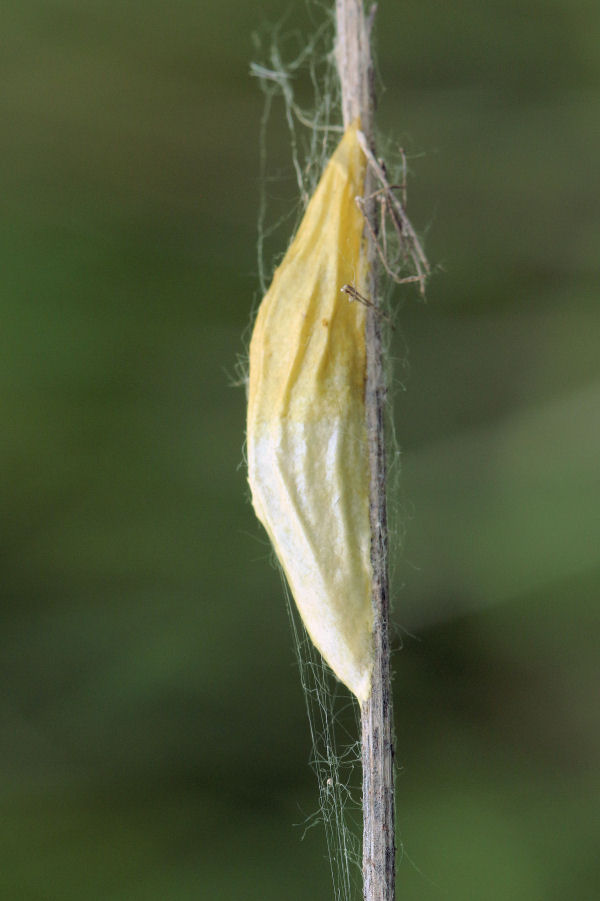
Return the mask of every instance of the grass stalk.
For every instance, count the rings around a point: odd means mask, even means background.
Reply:
[[[368,165],[363,202],[369,227],[366,236],[372,306],[367,308],[366,330],[367,372],[365,400],[369,451],[370,488],[371,559],[373,574],[374,645],[375,655],[370,696],[361,706],[363,787],[363,901],[395,901],[395,831],[394,827],[393,718],[390,677],[388,546],[386,499],[386,468],[384,422],[386,390],[382,360],[381,315],[378,309],[378,253],[376,239],[378,228],[372,170]],[[345,128],[358,117],[368,145],[374,156],[373,119],[374,110],[373,71],[370,42],[375,6],[366,17],[362,0],[336,0],[337,41],[336,56],[342,91],[342,109]]]

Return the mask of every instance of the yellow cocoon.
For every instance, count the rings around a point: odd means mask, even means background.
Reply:
[[[350,302],[341,289],[347,282],[364,291],[363,219],[354,199],[363,193],[365,159],[357,141],[357,126],[349,128],[325,169],[296,234],[260,306],[251,340],[247,432],[248,469],[253,505],[272,542],[309,636],[338,678],[363,702],[369,695],[373,655],[372,628],[368,458],[364,399],[366,368],[364,305]]]

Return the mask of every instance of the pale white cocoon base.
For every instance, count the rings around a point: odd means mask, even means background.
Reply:
[[[363,192],[364,162],[354,127],[348,130],[325,170],[296,235],[261,304],[251,342],[247,442],[249,478],[255,510],[270,537],[309,635],[335,674],[363,702],[369,695],[373,656],[368,465],[364,399],[365,367],[364,308],[340,292],[346,282],[362,287],[363,221],[354,199]]]
[[[254,506],[275,547],[303,621],[313,641],[335,674],[362,700],[368,698],[371,669],[371,642],[372,620],[370,601],[369,535],[357,533],[352,523],[368,514],[362,497],[347,489],[346,483],[357,461],[364,463],[362,436],[352,435],[345,422],[334,419],[311,424],[288,423],[259,437],[254,448],[252,472]],[[323,501],[315,505],[317,490]]]

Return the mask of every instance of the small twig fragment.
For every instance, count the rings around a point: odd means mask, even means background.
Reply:
[[[394,329],[394,326],[389,316],[374,303],[373,301],[361,294],[355,286],[350,284],[346,284],[341,288],[341,292],[347,294],[350,302],[357,301],[363,304],[364,306],[372,308],[377,312],[377,314],[387,321],[391,328]]]
[[[361,147],[373,172],[379,181],[385,194],[389,213],[401,244],[405,246],[407,254],[410,257],[418,275],[410,280],[419,282],[421,294],[424,295],[426,278],[430,272],[430,266],[419,240],[406,213],[405,206],[393,193],[395,186],[389,184],[385,169],[377,160],[373,154],[363,133],[358,131],[358,140]],[[378,244],[377,248],[381,256],[381,250]],[[389,269],[386,264],[386,271],[391,274]],[[404,200],[403,186],[399,186],[403,193]],[[399,280],[392,275],[397,282]]]
[[[387,251],[387,244],[385,234],[385,213],[387,209],[396,227],[393,210],[389,208],[389,205],[384,198],[381,202],[382,217],[381,230],[383,248],[369,219],[366,214],[365,205],[365,199],[356,196],[355,201],[365,218],[365,222],[369,231],[374,245],[378,253],[383,266],[386,272],[395,283],[400,284],[405,284],[419,282],[422,288],[422,282],[423,276],[419,271],[419,275],[401,277],[397,275],[389,265]],[[372,197],[381,192],[376,192]]]

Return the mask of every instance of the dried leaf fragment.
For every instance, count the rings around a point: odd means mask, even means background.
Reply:
[[[254,508],[270,537],[309,635],[335,674],[362,702],[368,697],[373,660],[368,465],[364,397],[366,362],[364,329],[365,307],[349,300],[340,290],[347,283],[364,285],[363,220],[354,199],[363,192],[365,158],[357,139],[357,126],[350,127],[326,167],[297,232],[261,304],[251,340],[247,432],[249,480]]]

